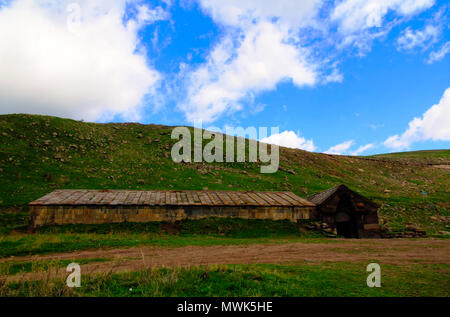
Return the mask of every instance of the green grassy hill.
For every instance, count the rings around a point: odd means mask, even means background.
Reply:
[[[407,164],[410,163],[415,164],[449,165],[450,163],[450,150],[426,150],[422,151],[403,152],[384,154],[374,155],[373,158],[400,161]]]
[[[303,197],[342,183],[382,204],[380,214],[383,221],[394,227],[402,227],[409,223],[417,224],[432,232],[447,230],[445,221],[431,221],[430,217],[448,216],[450,207],[450,170],[444,167],[450,164],[450,150],[403,153],[365,157],[334,156],[284,148],[280,149],[280,170],[274,174],[261,174],[258,163],[191,163],[175,164],[170,157],[171,145],[177,141],[170,139],[171,127],[152,125],[130,124],[103,124],[87,123],[53,117],[26,115],[2,115],[0,120],[0,204],[4,213],[1,222],[7,222],[18,215],[11,211],[19,209],[24,205],[55,189],[156,189],[263,190],[289,190]]]

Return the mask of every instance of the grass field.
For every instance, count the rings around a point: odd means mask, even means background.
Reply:
[[[300,231],[299,226],[288,221],[278,221],[254,220],[250,221],[239,219],[206,219],[197,221],[184,221],[173,224],[159,223],[146,223],[142,224],[136,223],[93,225],[75,225],[43,227],[39,233],[33,234],[18,233],[11,235],[0,235],[0,257],[17,256],[74,251],[90,249],[99,249],[125,247],[132,247],[142,245],[149,245],[165,247],[177,247],[189,245],[207,246],[216,245],[230,245],[262,243],[280,243],[300,241],[316,241],[324,236],[318,232],[306,232]]]
[[[82,287],[71,289],[65,287],[65,280],[61,279],[17,282],[0,286],[0,296],[149,296],[153,297],[170,296],[224,296],[262,296],[266,297],[281,296],[305,296],[310,297],[319,296],[323,297],[336,296],[447,296],[450,287],[448,265],[412,265],[407,267],[383,266],[383,280],[381,288],[369,288],[366,284],[367,273],[364,265],[348,263],[329,263],[314,265],[297,263],[288,265],[262,264],[238,265],[218,265],[202,267],[150,269],[136,272],[117,274],[108,273],[86,276],[82,282]]]
[[[26,204],[56,189],[72,189],[203,190],[290,190],[302,198],[342,183],[382,205],[379,211],[381,227],[393,231],[401,231],[411,225],[425,229],[428,236],[448,240],[450,208],[450,150],[409,152],[362,157],[335,156],[280,148],[280,170],[273,174],[260,174],[260,163],[195,163],[175,164],[170,157],[170,149],[175,140],[170,140],[171,127],[134,124],[94,124],[52,117],[25,115],[1,115],[0,120],[0,260],[12,257],[50,255],[56,253],[143,247],[167,248],[227,246],[284,245],[295,243],[331,245],[345,242],[325,238],[320,232],[304,231],[301,226],[287,222],[228,220],[185,221],[175,224],[124,224],[44,227],[38,233],[28,233],[28,211]],[[62,279],[43,279],[35,281],[6,282],[5,278],[23,273],[44,272],[67,265],[69,260],[47,260],[19,259],[14,262],[0,263],[0,294],[4,296],[64,295],[69,296],[221,296],[334,296],[449,296],[449,263],[424,264],[412,256],[410,262],[386,267],[386,275],[382,289],[368,289],[365,285],[365,265],[350,261],[307,263],[237,264],[184,267],[155,268],[125,273],[105,273],[87,276],[81,289],[71,290],[61,286]],[[105,264],[110,258],[93,257],[76,260],[84,265]],[[348,253],[349,258],[373,251],[364,244]]]

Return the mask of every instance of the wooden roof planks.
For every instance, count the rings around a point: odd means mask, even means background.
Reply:
[[[249,206],[312,207],[316,205],[298,196],[291,192],[261,192],[217,191],[142,191],[120,190],[57,190],[29,204],[33,206],[60,205],[147,205],[152,206],[156,205],[161,206],[170,205],[174,206],[178,205],[191,206]]]

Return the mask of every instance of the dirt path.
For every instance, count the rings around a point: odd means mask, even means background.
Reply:
[[[280,263],[285,263],[302,261],[311,264],[323,262],[366,262],[374,260],[381,264],[391,264],[398,265],[415,263],[430,264],[450,264],[450,240],[426,239],[417,240],[394,239],[390,240],[341,240],[330,243],[310,243],[266,244],[238,246],[214,246],[210,247],[192,246],[177,248],[138,247],[134,248],[87,251],[39,256],[9,258],[0,260],[0,262],[12,261],[43,260],[70,260],[96,258],[112,258],[112,261],[82,265],[83,272],[91,273],[108,272],[123,272],[140,270],[151,267],[171,267],[216,264]],[[26,274],[7,277],[12,280],[25,279],[33,279],[45,273],[26,273]],[[66,274],[63,268],[60,272],[54,272],[58,275]]]
[[[448,165],[444,165],[440,164],[442,165],[433,165],[433,167],[443,169],[450,170],[450,165],[446,164]]]

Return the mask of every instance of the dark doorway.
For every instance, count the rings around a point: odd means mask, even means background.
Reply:
[[[335,219],[337,234],[346,238],[357,238],[358,236],[357,229],[357,225],[354,216],[354,212],[353,207],[349,198],[347,195],[341,197],[341,198],[336,211]]]
[[[352,238],[353,236],[353,232],[351,220],[346,222],[337,222],[336,224],[337,234],[346,238]]]

